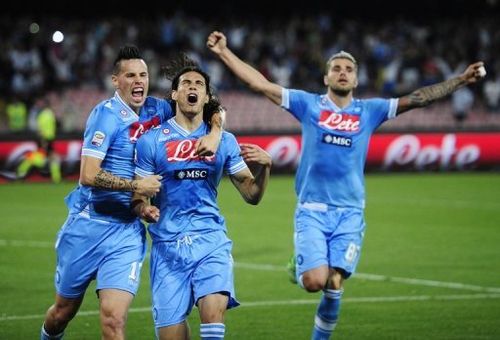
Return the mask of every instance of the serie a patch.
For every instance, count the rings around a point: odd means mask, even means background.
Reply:
[[[95,146],[100,147],[103,143],[105,138],[105,134],[104,133],[100,131],[96,131],[91,141],[91,144]]]
[[[323,143],[345,147],[351,147],[352,143],[352,139],[351,137],[341,136],[333,134],[324,133],[322,137],[322,141]]]

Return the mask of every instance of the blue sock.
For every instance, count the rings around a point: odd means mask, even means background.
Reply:
[[[61,340],[63,339],[64,331],[56,335],[49,335],[46,331],[44,325],[42,325],[40,336],[40,340]]]
[[[219,340],[224,339],[225,329],[225,325],[222,323],[203,323],[205,324],[200,324],[200,335],[201,339],[206,340]]]
[[[326,340],[330,339],[330,337],[336,325],[339,313],[341,298],[343,290],[339,290],[325,289],[316,313],[315,318],[315,322],[312,336],[311,340]]]

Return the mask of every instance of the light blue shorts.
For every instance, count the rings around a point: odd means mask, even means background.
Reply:
[[[354,273],[359,259],[365,228],[365,224],[362,209],[352,208],[341,208],[328,206],[320,203],[302,203],[297,206],[295,213],[295,226],[294,239],[297,268],[297,276],[305,272],[324,265],[345,270],[346,278]]]
[[[231,255],[232,241],[228,239],[224,231],[215,231],[210,233],[189,235],[184,235],[175,242],[153,242],[151,256],[151,281],[154,325],[157,329],[177,324],[184,321],[200,298],[213,293],[222,293],[229,297],[227,309],[240,305],[235,297],[233,273],[233,260]]]
[[[138,289],[140,280],[140,274],[146,251],[145,228],[139,220],[132,223],[109,223],[105,221],[97,221],[78,215],[70,215],[59,232],[56,243],[57,263],[55,278],[56,291],[60,295],[67,298],[74,298],[82,296],[92,280],[96,279],[96,290],[105,289],[120,289],[131,293],[135,295]]]

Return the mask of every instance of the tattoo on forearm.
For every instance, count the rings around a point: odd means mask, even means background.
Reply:
[[[445,97],[450,94],[454,91],[460,86],[462,82],[459,78],[453,78],[438,84],[433,85],[421,88],[411,93],[409,96],[410,105],[414,107],[423,107],[428,105],[437,100]]]
[[[99,188],[114,190],[121,191],[128,191],[132,192],[136,191],[137,187],[137,180],[132,180],[124,179],[116,176],[102,169],[101,169],[95,177],[94,181],[94,185]]]

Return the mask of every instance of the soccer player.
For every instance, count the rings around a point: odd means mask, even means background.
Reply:
[[[331,56],[326,64],[324,84],[327,88],[325,94],[316,94],[294,89],[287,89],[269,81],[259,72],[234,54],[227,46],[227,39],[223,33],[214,30],[207,39],[207,47],[217,55],[234,74],[254,91],[262,93],[273,102],[291,113],[302,124],[302,151],[300,164],[297,170],[295,187],[298,200],[294,220],[294,242],[295,248],[292,266],[293,278],[308,292],[324,291],[315,315],[312,339],[328,339],[336,326],[343,289],[343,281],[354,273],[359,259],[365,227],[364,215],[365,199],[363,173],[370,136],[382,123],[412,109],[426,106],[463,86],[477,82],[481,78],[480,70],[482,62],[472,64],[459,76],[434,85],[421,88],[401,98],[384,99],[380,98],[360,99],[353,97],[353,91],[358,83],[357,76],[358,66],[354,57],[349,53],[342,51]]]
[[[161,339],[189,339],[190,333],[186,319],[195,304],[198,308],[201,320],[200,331],[201,339],[223,339],[225,333],[224,314],[226,309],[239,306],[235,296],[233,277],[232,242],[227,236],[225,222],[217,204],[217,188],[224,172],[228,174],[232,182],[247,203],[257,205],[262,198],[270,175],[271,156],[259,147],[251,144],[241,144],[241,150],[233,134],[223,131],[221,143],[215,155],[208,157],[201,157],[195,154],[194,141],[206,133],[208,128],[203,119],[203,106],[211,96],[209,78],[197,65],[191,64],[181,68],[172,79],[172,97],[176,104],[176,115],[156,129],[152,130],[138,141],[136,152],[136,176],[146,177],[156,173],[162,177],[162,188],[154,200],[154,206],[139,195],[134,195],[134,211],[151,224],[147,227],[152,239],[151,264],[151,284],[154,322],[157,336]]]
[[[153,174],[142,179],[134,179],[134,151],[138,138],[152,128],[172,117],[171,103],[165,100],[147,96],[149,83],[148,68],[138,49],[132,45],[121,48],[115,61],[111,79],[116,91],[113,97],[98,104],[90,113],[84,134],[79,185],[65,198],[69,211],[68,217],[58,234],[56,243],[57,263],[55,278],[56,295],[55,302],[48,310],[41,332],[41,339],[62,339],[64,330],[78,311],[89,283],[95,279],[100,306],[100,318],[103,339],[123,339],[128,308],[138,288],[141,268],[146,250],[145,227],[131,209],[132,192],[153,197],[160,189],[160,176]],[[211,135],[197,141],[193,153],[201,155],[213,155],[222,137],[220,114],[214,114],[212,121]]]

